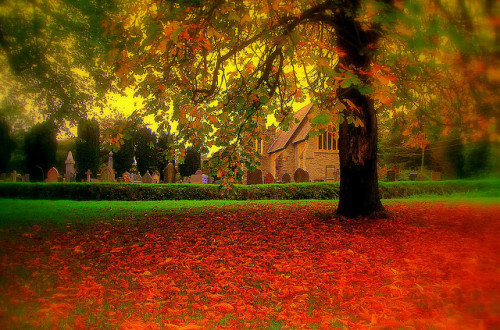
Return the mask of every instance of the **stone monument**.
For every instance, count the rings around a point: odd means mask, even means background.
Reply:
[[[66,168],[65,175],[65,181],[67,182],[74,181],[75,175],[75,162],[73,158],[72,153],[73,152],[69,151],[67,157],[65,161]]]

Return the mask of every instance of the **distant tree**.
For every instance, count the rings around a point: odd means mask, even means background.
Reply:
[[[26,157],[26,168],[30,176],[30,181],[43,181],[50,167],[54,166],[56,161],[57,139],[56,140],[57,129],[54,123],[46,121],[45,122],[34,125],[25,137],[25,145],[24,145]]]
[[[114,151],[113,160],[114,168],[118,176],[122,175],[125,171],[126,172],[130,171],[132,166],[134,155],[134,141],[131,137],[127,139],[124,139],[120,146],[119,150]]]
[[[186,150],[184,161],[183,163],[179,164],[179,172],[182,177],[190,176],[191,175],[195,174],[196,171],[201,168],[201,154],[193,148],[189,146]]]
[[[15,170],[20,173],[27,173],[26,166],[26,156],[24,148],[25,137],[27,132],[23,130],[18,130],[12,132],[11,136],[13,139],[16,146],[13,151],[12,156],[9,163],[7,168],[7,172],[11,172]]]
[[[76,142],[75,158],[77,173],[77,182],[86,177],[85,173],[89,168],[92,173],[97,174],[99,168],[100,136],[99,123],[95,120],[84,119],[79,122],[77,134],[78,138]]]
[[[134,132],[135,148],[135,154],[137,162],[137,168],[140,173],[143,174],[147,171],[151,172],[158,169],[158,160],[156,152],[156,146],[157,138],[155,133],[145,126],[141,126]]]
[[[156,146],[156,153],[158,161],[158,168],[160,171],[161,178],[163,181],[163,170],[169,162],[173,163],[175,167],[175,152],[176,148],[175,141],[175,137],[170,134],[162,132],[159,136]]]
[[[108,148],[113,150],[114,169],[116,170],[118,175],[130,170],[135,155],[137,163],[137,169],[142,175],[147,171],[151,172],[158,169],[158,158],[156,148],[157,139],[156,134],[151,131],[146,125],[141,117],[131,116],[132,117],[120,120],[110,125],[108,124],[109,128],[104,133],[104,140],[106,141]],[[119,138],[115,137],[109,139],[109,132],[114,130],[120,131]]]
[[[0,118],[0,172],[4,172],[6,170],[16,145],[11,135],[11,131],[10,127],[6,121]]]

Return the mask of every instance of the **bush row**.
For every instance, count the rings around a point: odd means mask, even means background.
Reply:
[[[119,183],[23,183],[5,182],[0,184],[0,198],[43,199],[93,200],[205,200],[224,199],[221,195],[221,188],[217,185],[175,184],[141,184]],[[500,196],[500,180],[477,180],[460,181],[423,182],[380,182],[379,186],[382,199],[401,198],[417,195],[448,195],[454,193],[480,192],[492,196]],[[288,200],[315,199],[338,199],[339,193],[339,183],[291,183],[287,184],[249,185],[236,185],[231,198],[242,200],[267,200],[271,199]]]

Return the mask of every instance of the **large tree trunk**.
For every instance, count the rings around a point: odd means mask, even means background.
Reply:
[[[339,215],[351,218],[359,216],[370,216],[379,213],[384,210],[379,195],[377,169],[377,123],[372,101],[365,96],[360,94],[357,90],[352,90],[347,93],[346,97],[358,107],[359,111],[356,115],[363,122],[363,126],[356,127],[346,121],[340,124],[339,135],[340,177],[340,187],[339,204],[337,212]]]
[[[338,88],[337,97],[346,105],[346,109],[343,113],[344,119],[339,128],[340,184],[339,204],[337,214],[343,216],[351,218],[361,216],[365,217],[374,215],[383,211],[378,188],[377,163],[377,121],[373,102],[367,95],[362,95],[354,85],[348,88]],[[359,0],[346,0],[344,6],[335,16],[336,23],[337,45],[347,54],[340,58],[340,62],[344,67],[354,71],[365,84],[369,84],[368,78],[362,74],[359,74],[360,70],[369,71],[373,51],[379,38],[379,34],[374,31],[363,30],[355,19],[359,5]],[[347,118],[359,118],[362,124],[357,127],[347,122]]]

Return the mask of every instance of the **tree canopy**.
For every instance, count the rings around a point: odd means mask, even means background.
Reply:
[[[98,98],[111,88],[111,82],[114,77],[103,61],[98,61],[106,51],[109,44],[101,21],[114,9],[113,0],[91,1],[68,1],[64,0],[50,1],[6,0],[0,2],[0,67],[3,72],[0,82],[3,96],[11,103],[15,102],[40,120],[51,120],[64,127],[65,121],[75,124],[97,103]]]

